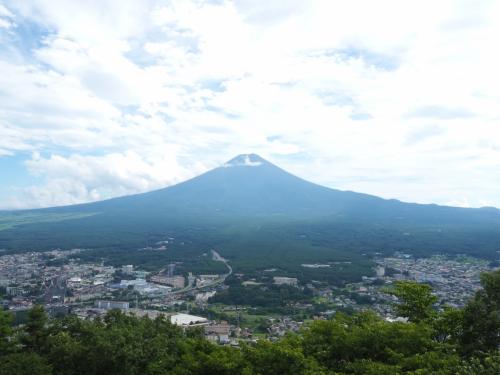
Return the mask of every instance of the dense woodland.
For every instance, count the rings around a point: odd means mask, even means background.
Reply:
[[[481,275],[483,287],[463,309],[448,308],[439,313],[432,307],[436,300],[429,286],[410,282],[400,282],[393,291],[400,300],[396,307],[398,314],[408,318],[408,322],[388,323],[369,311],[348,315],[337,313],[331,320],[314,322],[299,334],[292,334],[275,343],[264,340],[252,345],[242,344],[240,348],[214,345],[206,341],[201,331],[195,328],[184,330],[172,325],[163,317],[152,320],[145,318],[139,319],[113,310],[102,320],[84,321],[72,316],[49,320],[42,307],[38,306],[30,310],[26,325],[13,328],[9,312],[0,312],[0,373],[13,375],[70,374],[245,374],[279,375],[290,374],[500,374],[500,271]]]
[[[225,273],[225,265],[210,260],[210,249],[215,249],[230,262],[235,272],[255,276],[264,269],[275,268],[283,275],[294,277],[305,283],[316,280],[339,286],[359,280],[363,275],[372,276],[372,257],[376,255],[390,255],[397,251],[413,254],[417,257],[424,257],[436,254],[466,254],[495,261],[500,241],[500,235],[497,230],[483,229],[473,226],[415,225],[399,225],[387,223],[353,223],[340,220],[328,220],[285,222],[277,220],[246,220],[218,226],[184,224],[171,228],[154,228],[158,223],[135,223],[133,228],[116,226],[112,221],[103,222],[97,217],[21,226],[7,230],[0,230],[0,250],[4,248],[1,254],[24,251],[80,248],[89,249],[77,256],[84,262],[101,261],[114,266],[132,264],[141,270],[156,271],[171,262],[182,263],[178,270],[184,273]],[[170,237],[175,237],[165,251],[144,250]],[[303,263],[329,263],[333,268],[311,269],[302,267]],[[86,231],[85,223],[93,220],[93,224],[102,224]]]

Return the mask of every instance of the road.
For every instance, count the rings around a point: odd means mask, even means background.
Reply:
[[[228,273],[224,275],[224,279],[230,275],[231,275],[233,271],[231,266],[229,265],[228,260],[222,257],[219,253],[214,250],[212,250],[212,259],[215,261],[219,261],[224,263],[228,269],[229,272]]]

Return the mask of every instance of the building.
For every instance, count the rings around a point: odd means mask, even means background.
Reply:
[[[98,300],[100,301],[96,301],[96,307],[100,309],[104,309],[106,310],[113,309],[128,310],[129,308],[129,302],[112,301],[108,301]]]
[[[130,286],[134,289],[142,287],[146,287],[148,284],[146,280],[142,279],[136,279],[134,280],[121,280],[119,285],[118,288],[125,289],[129,287]]]
[[[151,277],[151,282],[157,283],[160,284],[172,286],[174,288],[183,288],[185,285],[185,280],[184,276],[174,276],[172,277],[157,275]]]
[[[159,286],[152,284],[148,283],[144,285],[135,286],[134,289],[135,290],[142,295],[156,296],[160,296],[165,295],[171,292],[172,288],[168,286],[159,285]]]
[[[141,279],[146,279],[149,273],[146,271],[140,271],[136,270],[135,272],[134,270],[134,274],[136,278]]]
[[[195,297],[195,302],[199,304],[202,304],[207,303],[209,298],[213,297],[216,293],[216,291],[209,291],[211,292],[198,293]]]
[[[208,275],[199,275],[198,277],[203,280],[207,280],[214,281],[218,279],[219,277],[219,275],[215,274],[212,274]]]
[[[171,323],[178,326],[184,327],[201,326],[205,325],[209,323],[207,319],[205,318],[187,314],[180,313],[178,314],[172,315],[170,318]]]
[[[193,275],[192,272],[189,272],[188,275],[188,285],[194,285],[196,281],[196,276]]]
[[[121,289],[134,288],[132,289],[136,291],[142,295],[155,295],[159,296],[167,294],[171,292],[172,288],[165,286],[159,286],[152,283],[148,283],[145,279],[136,279],[134,280],[121,280],[120,284],[116,285],[116,284],[111,286],[112,288]]]
[[[27,292],[20,287],[15,287],[7,286],[6,289],[6,293],[10,296],[21,296],[27,294]]]
[[[385,275],[385,267],[381,265],[378,265],[375,269],[375,270],[377,277],[384,277]]]
[[[297,278],[283,277],[273,277],[274,284],[279,285],[287,285],[296,287],[298,286],[298,282]]]
[[[133,265],[125,265],[123,266],[122,267],[122,273],[128,275],[133,275],[134,268]]]
[[[175,268],[176,267],[175,263],[170,263],[167,267],[167,275],[168,277],[172,277],[174,276]]]
[[[226,322],[222,322],[219,324],[213,324],[204,326],[205,334],[206,338],[210,341],[220,343],[222,344],[231,342],[229,338],[230,332],[230,325]]]

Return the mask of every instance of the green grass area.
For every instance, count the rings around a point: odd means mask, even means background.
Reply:
[[[6,214],[0,214],[0,231],[13,228],[19,226],[28,224],[58,222],[67,220],[76,219],[92,216],[97,213],[8,213]]]
[[[211,310],[218,314],[222,316],[226,316],[236,320],[239,314],[240,324],[241,327],[250,328],[254,329],[264,320],[271,318],[276,318],[280,316],[279,314],[265,313],[267,314],[253,314],[249,313],[247,309],[241,309],[237,311],[231,310],[225,310],[224,308],[230,306],[223,304],[214,304],[210,306]]]
[[[325,297],[316,296],[312,298],[312,302],[315,304],[328,304],[330,303],[329,299]]]

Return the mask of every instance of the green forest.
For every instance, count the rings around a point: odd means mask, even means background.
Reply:
[[[0,374],[22,375],[72,374],[173,374],[177,375],[200,374],[259,374],[264,375],[305,374],[500,374],[500,270],[483,274],[481,278],[482,287],[463,309],[448,308],[441,312],[434,309],[435,297],[430,286],[406,281],[397,284],[393,292],[399,299],[395,309],[399,315],[407,318],[407,322],[387,322],[368,310],[350,315],[338,313],[330,320],[316,320],[298,334],[291,334],[276,342],[261,340],[254,344],[242,344],[237,348],[215,345],[205,339],[202,331],[197,328],[182,329],[173,325],[163,316],[156,319],[137,318],[112,309],[103,319],[81,320],[71,315],[57,319],[49,319],[41,306],[36,306],[29,312],[26,324],[14,328],[10,312],[0,311]]]
[[[86,249],[77,256],[83,262],[101,262],[115,266],[130,264],[147,271],[157,271],[170,262],[178,262],[180,273],[220,273],[225,271],[225,265],[210,260],[210,250],[215,249],[228,260],[236,273],[243,273],[256,278],[264,269],[276,268],[284,275],[297,278],[304,283],[317,280],[338,286],[357,281],[364,275],[372,276],[373,257],[390,255],[397,251],[411,254],[416,257],[425,257],[437,254],[446,254],[453,256],[465,254],[494,261],[496,257],[500,237],[498,233],[471,227],[403,225],[384,225],[323,220],[293,222],[274,220],[257,220],[237,221],[228,226],[196,226],[191,223],[168,229],[155,227],[151,222],[138,223],[132,227],[121,227],[113,222],[103,223],[101,227],[83,230],[81,226],[89,221],[100,222],[98,217],[32,225],[22,225],[10,230],[0,230],[0,250],[2,254],[30,251],[45,251],[57,248],[66,249],[79,248]],[[166,251],[145,250],[170,237],[176,240],[170,240]],[[303,263],[330,263],[331,269],[310,269],[302,267]]]

